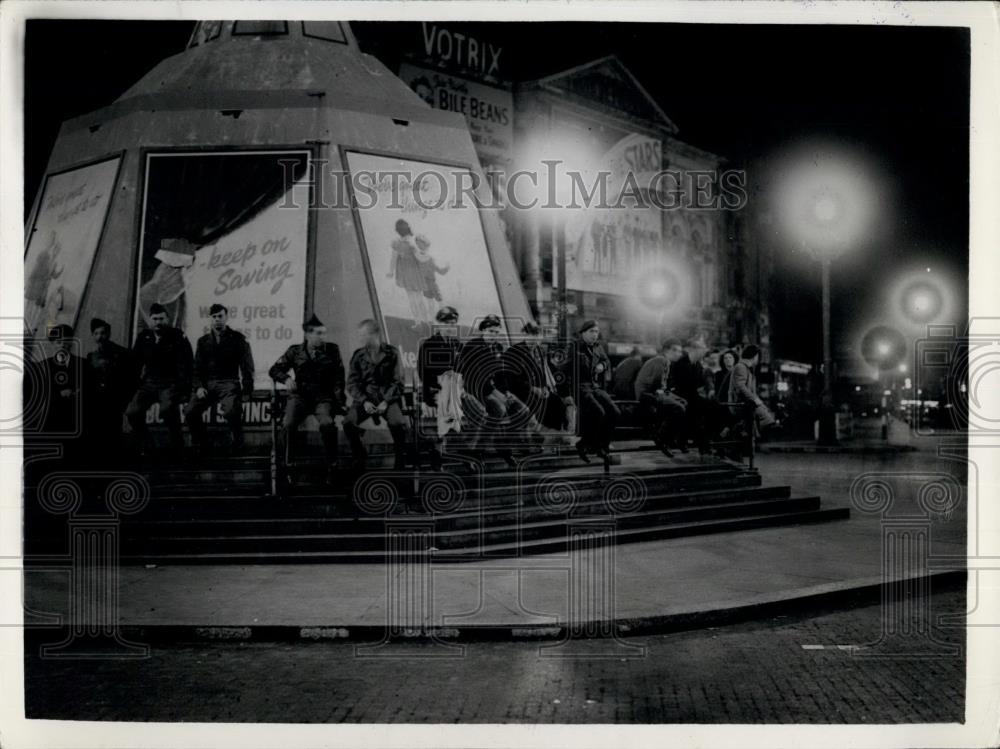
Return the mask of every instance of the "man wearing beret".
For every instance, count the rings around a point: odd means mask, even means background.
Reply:
[[[438,407],[438,398],[441,388],[439,377],[449,372],[457,372],[458,360],[462,345],[459,335],[459,311],[451,305],[440,308],[436,316],[436,325],[433,334],[421,343],[418,354],[418,369],[421,382],[423,402],[432,407]],[[477,433],[486,416],[485,407],[471,394],[462,387],[460,402],[465,422],[470,427],[465,431],[470,437],[464,442],[467,450],[476,451],[478,443]],[[432,443],[430,459],[433,467],[438,468],[441,462],[440,444],[436,440]]]
[[[580,409],[580,439],[576,446],[578,454],[585,463],[589,463],[588,451],[592,451],[605,458],[610,454],[610,442],[615,427],[620,417],[620,411],[606,390],[611,379],[610,359],[599,341],[600,335],[600,326],[595,320],[587,320],[581,325],[576,350],[576,372]]]
[[[314,313],[303,325],[305,341],[291,346],[269,370],[271,378],[286,385],[289,395],[283,419],[282,437],[284,454],[287,462],[291,461],[293,440],[297,427],[310,415],[316,416],[328,466],[327,480],[332,481],[338,453],[337,432],[335,416],[343,411],[345,380],[344,366],[338,346],[324,340],[326,328]]]
[[[253,393],[254,373],[254,364],[250,346],[244,335],[228,326],[228,309],[220,303],[210,306],[211,330],[197,340],[194,365],[194,393],[188,405],[186,418],[193,442],[199,449],[207,448],[207,432],[203,418],[204,411],[217,402],[221,405],[223,416],[232,433],[232,453],[237,454],[243,449],[242,393]]]
[[[126,410],[126,415],[137,445],[141,448],[146,434],[146,413],[151,404],[158,403],[160,416],[167,423],[172,451],[179,456],[183,449],[183,437],[178,407],[187,399],[190,392],[193,356],[189,341],[182,331],[168,324],[168,311],[162,304],[154,303],[149,307],[149,319],[152,327],[139,332],[133,350],[133,357],[139,370],[139,385]]]
[[[391,434],[394,448],[394,469],[399,470],[405,468],[405,455],[407,440],[407,424],[400,407],[404,388],[400,356],[394,347],[382,341],[378,324],[373,319],[366,319],[358,325],[362,346],[353,353],[350,361],[347,391],[353,401],[344,419],[344,431],[350,443],[355,470],[364,470],[367,453],[362,441],[364,430],[361,424],[370,418],[375,426],[384,418]]]
[[[117,456],[122,442],[122,423],[125,409],[136,387],[136,373],[131,353],[128,349],[111,341],[112,326],[107,321],[94,317],[89,326],[96,347],[86,356],[86,368],[92,388],[87,396],[87,423],[92,425],[96,448],[103,454]]]

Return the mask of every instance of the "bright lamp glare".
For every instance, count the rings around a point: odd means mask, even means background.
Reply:
[[[903,373],[907,372],[907,365],[905,364],[900,364],[898,368],[901,373]]]
[[[836,218],[838,211],[837,201],[829,196],[824,196],[817,199],[813,207],[815,217],[822,223],[828,223]]]
[[[651,282],[649,289],[649,297],[661,299],[666,295],[667,289],[666,283],[657,279],[656,281]]]
[[[873,165],[859,155],[834,144],[808,144],[791,151],[775,164],[775,176],[769,196],[772,207],[784,239],[797,249],[805,249],[818,256],[831,258],[871,237],[877,211],[883,211],[886,195]]]
[[[889,354],[891,350],[890,344],[886,342],[880,342],[877,346],[877,350],[879,354],[884,356]]]

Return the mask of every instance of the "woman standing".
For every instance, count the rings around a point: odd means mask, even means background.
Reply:
[[[423,300],[425,289],[424,275],[417,257],[411,228],[406,220],[398,219],[395,225],[397,236],[391,243],[392,256],[387,278],[394,278],[397,287],[402,288],[406,293],[412,318],[414,320],[413,329],[418,329],[423,322],[429,322],[426,318],[426,312]]]

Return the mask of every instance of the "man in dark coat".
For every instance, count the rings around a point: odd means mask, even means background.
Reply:
[[[354,465],[357,470],[364,470],[367,453],[362,440],[365,429],[360,425],[369,418],[377,426],[384,417],[391,434],[394,448],[394,468],[401,471],[405,466],[405,456],[407,441],[407,423],[401,409],[401,404],[404,387],[400,357],[396,348],[382,341],[378,324],[373,319],[366,319],[359,324],[358,328],[363,345],[352,354],[346,390],[353,400],[344,420],[344,431],[350,443]]]
[[[93,436],[95,453],[118,457],[122,443],[123,414],[136,386],[137,375],[131,353],[128,349],[111,341],[111,324],[99,318],[92,318],[90,328],[96,347],[85,357],[88,380],[92,386],[86,397],[86,423],[91,427],[90,432]]]
[[[154,303],[149,310],[149,316],[152,327],[139,332],[133,350],[133,357],[139,370],[139,385],[125,412],[137,445],[142,446],[146,433],[146,413],[151,404],[158,403],[160,416],[168,426],[171,446],[174,452],[179,454],[183,448],[183,436],[178,408],[190,394],[192,368],[192,351],[189,341],[181,330],[168,325],[168,312],[162,304]]]
[[[437,407],[440,389],[439,377],[449,372],[457,372],[459,355],[463,344],[459,337],[459,311],[451,306],[444,306],[436,314],[436,326],[431,336],[421,342],[418,353],[418,372],[421,382],[422,401],[429,407]],[[468,438],[463,440],[466,448],[473,451],[477,449],[479,425],[483,423],[486,414],[485,407],[472,395],[463,389],[460,401],[465,423],[462,428]],[[435,433],[432,437],[430,458],[433,467],[439,467],[441,460],[440,445]]]
[[[462,375],[465,389],[485,407],[486,417],[481,424],[476,425],[486,435],[485,440],[491,443],[505,462],[512,466],[516,465],[509,446],[500,444],[503,440],[503,431],[512,427],[527,427],[536,433],[539,425],[522,401],[510,392],[503,365],[503,347],[500,342],[502,323],[497,315],[488,315],[478,324],[478,334],[466,342],[461,349],[458,362],[458,372]]]
[[[242,394],[252,394],[254,385],[254,364],[250,346],[244,335],[228,326],[228,309],[220,304],[213,304],[210,309],[211,331],[197,340],[194,363],[194,392],[187,408],[186,420],[194,443],[199,449],[207,448],[207,432],[203,417],[205,410],[217,403],[221,404],[222,414],[230,429],[232,436],[232,450],[235,455],[243,448]]]
[[[613,373],[611,391],[614,397],[619,400],[631,400],[634,396],[633,391],[636,377],[643,364],[642,356],[638,348],[633,348],[628,356],[618,364]]]
[[[638,373],[634,385],[634,396],[644,410],[652,415],[654,423],[654,442],[666,455],[671,456],[669,445],[675,442],[682,431],[687,404],[683,399],[670,391],[669,378],[672,367],[683,354],[682,345],[678,339],[666,339],[661,344],[659,353],[647,360]]]
[[[283,418],[282,437],[284,454],[287,462],[291,462],[293,437],[297,428],[311,413],[317,419],[328,465],[328,478],[332,478],[332,471],[337,459],[338,449],[335,416],[343,411],[345,376],[344,366],[338,346],[324,340],[326,328],[314,313],[303,325],[305,339],[303,343],[291,345],[269,370],[271,378],[286,385],[289,394]]]
[[[599,341],[601,328],[595,320],[587,320],[581,325],[577,342],[575,364],[576,388],[579,395],[580,421],[580,438],[576,445],[576,450],[583,461],[589,463],[588,451],[592,451],[604,458],[610,454],[610,444],[614,429],[622,414],[607,391],[611,378],[610,359]]]
[[[529,321],[524,326],[522,339],[508,348],[503,354],[502,363],[505,381],[510,392],[526,405],[543,427],[554,430],[560,430],[565,426],[566,406],[557,392],[557,381],[548,358],[548,353],[538,325]]]
[[[679,443],[682,449],[686,449],[686,442],[693,438],[702,453],[707,452],[708,435],[711,431],[709,421],[714,423],[716,416],[707,397],[705,376],[701,361],[708,347],[703,338],[699,335],[687,340],[684,346],[683,353],[670,369],[669,387],[686,402],[686,411]]]

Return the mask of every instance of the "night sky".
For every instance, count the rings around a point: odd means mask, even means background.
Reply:
[[[728,158],[730,167],[746,167],[752,181],[769,156],[800,137],[817,136],[858,145],[878,160],[896,188],[894,207],[877,242],[837,262],[834,273],[833,310],[835,340],[865,320],[895,276],[918,261],[966,280],[968,264],[969,33],[961,28],[700,25],[692,24],[464,24],[471,33],[504,45],[503,62],[511,80],[531,80],[614,53],[624,62],[679,128],[678,138]],[[89,22],[29,21],[26,44],[25,129],[26,213],[40,182],[61,121],[109,104],[164,57],[183,50],[193,26],[188,22]],[[819,353],[819,273],[816,265],[777,246],[772,347],[777,356],[815,362]],[[361,45],[393,69],[403,49],[417,50],[421,43],[420,23],[354,23]]]

